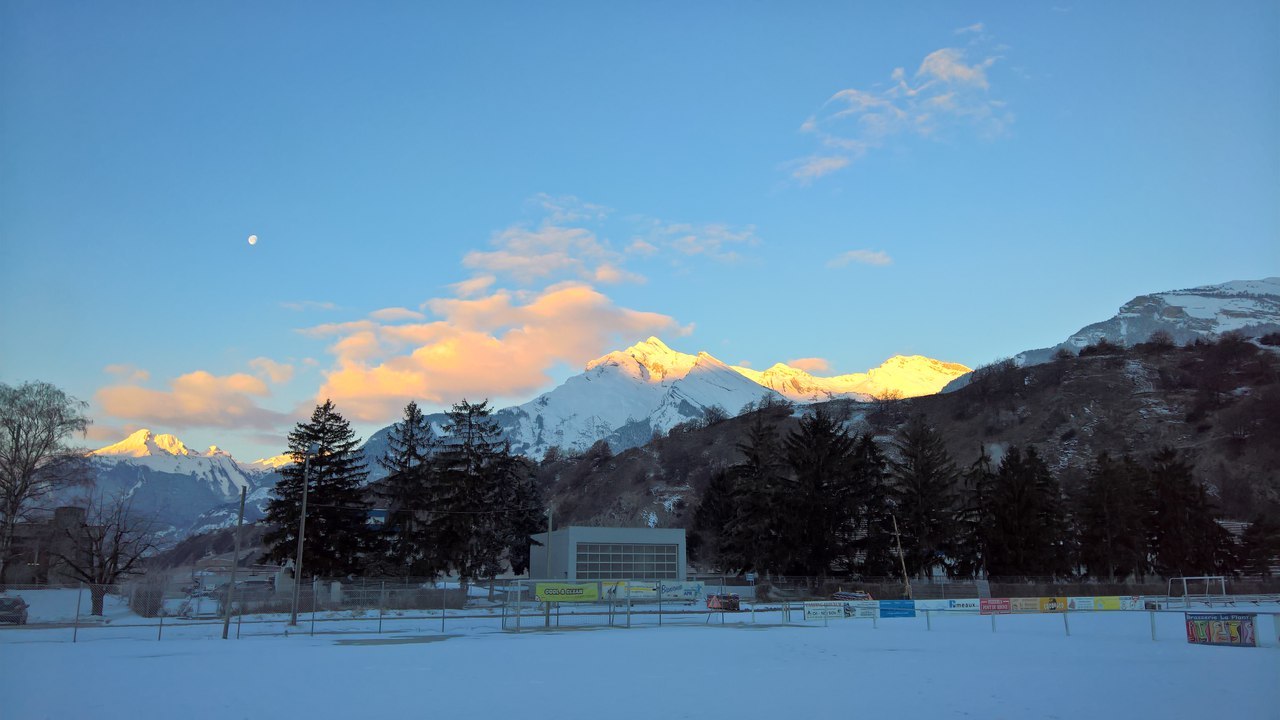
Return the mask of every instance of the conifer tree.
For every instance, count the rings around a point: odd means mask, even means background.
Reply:
[[[777,548],[784,540],[777,515],[779,492],[785,480],[785,467],[775,427],[765,421],[765,413],[757,413],[748,429],[746,438],[737,445],[743,458],[727,471],[732,484],[732,514],[725,528],[722,553],[736,561],[737,568],[744,570],[772,570]]]
[[[379,496],[387,505],[388,516],[385,531],[387,539],[386,563],[396,574],[415,575],[432,575],[433,568],[428,555],[429,540],[424,529],[430,504],[432,466],[429,461],[437,441],[429,423],[415,402],[411,401],[405,408],[403,419],[391,427],[386,453],[377,462],[390,473],[380,485]]]
[[[1231,543],[1226,531],[1214,521],[1214,508],[1204,487],[1194,479],[1191,465],[1171,448],[1163,448],[1152,457],[1150,468],[1150,511],[1148,517],[1148,535],[1155,573],[1164,576],[1189,576],[1211,574],[1220,571],[1228,556]]]
[[[503,568],[504,555],[513,548],[519,548],[509,558],[513,566],[527,565],[527,532],[535,530],[544,510],[533,483],[531,467],[527,462],[512,456],[507,443],[500,439],[499,428],[486,401],[474,404],[464,400],[451,407],[445,429],[447,435],[430,463],[431,508],[425,530],[432,544],[430,552],[434,567],[441,572],[456,572],[464,582],[495,577]]]
[[[955,487],[959,474],[946,448],[941,434],[921,415],[915,415],[896,434],[892,444],[899,459],[892,463],[895,507],[908,574],[929,574],[933,568],[943,565],[954,535]]]
[[[304,481],[308,484],[306,531],[303,565],[303,574],[325,577],[343,576],[360,571],[373,541],[368,519],[369,505],[363,497],[362,485],[368,473],[355,435],[348,421],[337,412],[331,399],[316,407],[309,421],[298,423],[288,437],[288,451],[295,462],[283,468],[267,507],[266,520],[272,527],[263,537],[267,548],[266,559],[281,564],[295,555]]]
[[[847,567],[852,563],[852,545],[857,533],[853,520],[852,506],[855,501],[850,477],[854,460],[855,443],[844,428],[822,407],[800,419],[799,427],[785,439],[785,453],[793,474],[786,492],[780,497],[787,502],[781,505],[785,522],[780,536],[791,541],[781,549],[780,568],[810,576],[824,576],[831,572],[834,563],[839,560]]]
[[[1117,581],[1132,575],[1145,575],[1147,562],[1146,512],[1149,502],[1145,494],[1148,482],[1145,469],[1126,456],[1119,460],[1114,460],[1104,452],[1094,462],[1076,503],[1075,514],[1079,532],[1079,560],[1090,576]]]
[[[893,574],[895,559],[892,536],[892,491],[888,462],[879,446],[868,432],[856,440],[852,477],[852,493],[855,500],[853,523],[857,530],[850,548],[860,559],[857,565],[858,573],[867,576],[885,576]]]
[[[990,533],[987,538],[987,573],[995,577],[1060,575],[1067,573],[1066,530],[1060,486],[1055,476],[1032,446],[1024,450],[1012,445],[1004,455],[996,472],[991,499]]]
[[[981,577],[985,575],[992,513],[992,495],[995,478],[991,457],[988,453],[985,445],[980,445],[980,455],[962,476],[963,485],[956,514],[957,536],[955,551],[955,574],[964,577]]]
[[[689,543],[689,551],[702,562],[722,571],[736,571],[746,564],[742,555],[734,546],[730,531],[736,514],[734,481],[726,470],[713,473],[694,513],[692,536]]]

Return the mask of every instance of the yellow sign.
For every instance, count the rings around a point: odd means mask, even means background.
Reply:
[[[1010,598],[1010,610],[1014,613],[1036,613],[1041,612],[1040,607],[1040,598]]]
[[[1121,601],[1119,596],[1098,596],[1094,598],[1094,610],[1121,610]]]
[[[549,602],[594,602],[599,600],[598,583],[535,583],[535,596],[538,601]]]
[[[1068,599],[1065,597],[1042,597],[1038,599],[1039,611],[1043,613],[1058,612],[1065,612],[1067,609]]]

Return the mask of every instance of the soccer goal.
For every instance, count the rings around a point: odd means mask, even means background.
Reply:
[[[1200,602],[1211,603],[1215,598],[1225,600],[1226,596],[1225,583],[1225,576],[1189,576],[1169,578],[1168,583],[1167,597],[1171,600],[1175,597],[1172,592],[1176,589],[1180,589],[1184,607],[1189,607],[1192,600]]]

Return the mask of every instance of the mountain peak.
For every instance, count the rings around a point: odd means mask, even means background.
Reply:
[[[658,383],[668,379],[678,379],[684,377],[697,361],[697,357],[674,351],[657,337],[650,336],[647,340],[635,344],[622,351],[615,351],[591,361],[585,366],[588,371],[602,365],[614,365],[621,368],[630,375]]]
[[[181,456],[191,456],[199,454],[188,449],[182,441],[172,434],[154,434],[148,429],[142,429],[133,433],[122,441],[89,453],[96,456],[143,457],[160,455]]]

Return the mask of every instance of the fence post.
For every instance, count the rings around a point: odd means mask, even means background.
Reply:
[[[73,643],[77,642],[78,630],[78,619],[80,614],[80,610],[83,592],[84,583],[81,581],[77,596],[77,602],[75,619],[73,627]]]
[[[931,631],[932,627],[931,622],[931,610],[926,609],[925,612],[927,627],[927,631]]]
[[[991,628],[993,633],[997,632],[996,631],[996,615],[994,611],[990,614],[991,622]]]
[[[164,616],[162,613],[159,617],[158,633],[157,638],[158,641],[162,639],[163,626]]]
[[[385,579],[381,583],[379,603],[378,630],[378,634],[382,634],[382,625],[386,595],[385,592]]]
[[[1150,626],[1152,642],[1157,640],[1155,616],[1155,611],[1149,611],[1150,621]]]
[[[241,631],[244,613],[242,612],[237,615],[237,627],[236,640],[240,639],[241,635]]]
[[[1063,615],[1064,626],[1065,634],[1068,638],[1070,635],[1070,631],[1068,617],[1069,613],[1064,610]]]
[[[314,636],[316,613],[316,608],[318,597],[318,577],[313,575],[312,590],[312,608],[310,630],[310,636]]]
[[[662,588],[662,582],[659,578],[656,582],[658,601],[658,623],[661,627],[663,623],[662,613],[663,615],[663,608],[662,597],[663,593]]]
[[[447,591],[446,584],[443,580],[440,582],[441,596],[441,633],[445,634],[446,595]]]

